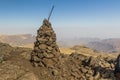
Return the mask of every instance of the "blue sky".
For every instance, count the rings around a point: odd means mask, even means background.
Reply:
[[[54,29],[59,37],[71,37],[71,35],[75,37],[90,37],[109,38],[116,37],[120,38],[120,0],[0,0],[0,34],[19,34],[30,33],[36,35],[36,31],[40,26],[42,23],[43,19],[48,17],[49,12],[53,4],[54,6],[55,4],[55,8],[52,15],[50,20],[52,23]]]

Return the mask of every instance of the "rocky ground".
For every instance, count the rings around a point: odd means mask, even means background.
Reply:
[[[17,48],[19,47],[14,48],[9,45],[4,43],[0,43],[0,80],[39,80],[33,72],[33,71],[30,70],[30,66],[31,66],[29,62],[30,57],[31,49],[23,48]]]
[[[74,52],[71,54],[63,54],[62,53],[60,62],[57,62],[55,66],[53,68],[49,67],[33,67],[31,63],[30,62],[30,55],[32,51],[31,49],[27,48],[11,47],[10,45],[2,43],[0,43],[0,80],[110,80],[108,79],[114,80],[113,69],[114,71],[115,58],[111,56],[108,57],[99,55],[96,57],[91,56],[87,56],[83,54],[82,54],[78,51],[79,52]]]
[[[116,59],[117,55],[113,57],[113,56],[106,55],[106,56],[102,54],[88,48],[84,46],[74,46],[74,47],[70,49],[74,51],[70,52],[67,54],[62,53],[57,45],[56,40],[56,35],[53,30],[50,22],[44,19],[43,24],[38,30],[37,33],[36,41],[34,44],[34,48],[33,50],[29,48],[12,47],[9,45],[4,43],[0,43],[0,80],[115,80],[113,72],[114,70],[114,66],[116,62]]]

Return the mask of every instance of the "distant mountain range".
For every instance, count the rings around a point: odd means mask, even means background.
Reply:
[[[86,45],[91,42],[100,41],[100,39],[98,38],[76,38],[72,37],[74,38],[65,38],[58,40],[58,42],[59,46],[64,47],[73,47],[75,45]]]
[[[20,46],[33,43],[35,40],[35,36],[34,36],[30,34],[21,34],[19,35],[0,35],[0,42],[7,43],[13,46]]]
[[[116,51],[114,46],[108,43],[102,42],[103,41],[99,42],[89,42],[87,45],[87,47],[89,47],[99,52],[102,52],[111,53],[118,52]]]
[[[57,40],[58,45],[61,47],[71,47],[75,45],[84,45],[91,48],[91,49],[95,50],[99,52],[103,52],[110,53],[120,52],[120,38],[103,39],[95,38],[76,38],[72,37],[74,38],[65,38]],[[22,34],[20,35],[0,35],[0,42],[7,43],[13,46],[23,46],[27,45],[27,47],[29,46],[33,46],[33,44],[35,40],[35,36],[34,36],[30,34]]]

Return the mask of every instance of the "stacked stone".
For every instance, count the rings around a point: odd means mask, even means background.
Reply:
[[[43,25],[37,30],[37,34],[36,41],[34,44],[34,49],[31,55],[31,60],[34,66],[43,66],[50,67],[54,67],[59,58],[58,58],[60,55],[60,51],[56,43],[56,34],[55,34],[50,22],[49,21],[45,19],[43,22]]]

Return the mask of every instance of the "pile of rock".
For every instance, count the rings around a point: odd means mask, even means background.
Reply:
[[[37,34],[36,41],[34,45],[34,50],[32,52],[31,57],[31,61],[33,65],[39,69],[39,79],[42,80],[99,80],[110,79],[114,80],[114,76],[113,71],[114,67],[114,63],[113,59],[107,58],[105,58],[101,56],[96,57],[91,57],[87,56],[77,53],[73,53],[69,55],[61,54],[59,48],[56,43],[56,36],[53,30],[49,21],[45,19],[43,22],[43,25],[38,29]]]
[[[38,29],[37,33],[36,42],[34,44],[34,49],[31,55],[31,60],[34,66],[39,66],[44,67],[42,66],[49,67],[53,67],[56,63],[57,62],[59,61],[58,58],[60,55],[60,51],[56,43],[56,35],[53,30],[51,24],[48,20],[45,19],[43,22],[43,25]]]

